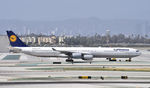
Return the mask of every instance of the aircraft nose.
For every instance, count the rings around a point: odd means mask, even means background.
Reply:
[[[138,56],[142,54],[139,50],[136,50],[136,53]]]

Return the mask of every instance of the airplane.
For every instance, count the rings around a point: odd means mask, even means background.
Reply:
[[[66,61],[67,62],[72,62],[72,64],[74,60],[72,59],[77,59],[88,60],[92,61],[94,57],[95,58],[105,58],[111,60],[111,58],[129,58],[129,61],[131,61],[131,58],[141,55],[141,52],[139,50],[131,48],[119,48],[103,47],[30,47],[21,41],[17,35],[12,31],[7,31],[7,35],[11,46],[11,50],[14,52],[18,53],[22,53],[34,56],[41,57],[62,57],[67,58]]]

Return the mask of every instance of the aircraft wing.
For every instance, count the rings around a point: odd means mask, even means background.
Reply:
[[[57,51],[63,54],[70,55],[73,53],[80,53],[85,55],[89,55],[91,53],[87,52],[75,52],[69,51],[57,50],[54,48],[52,48],[52,50]]]

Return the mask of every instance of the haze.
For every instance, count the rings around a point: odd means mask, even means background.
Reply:
[[[93,17],[97,17],[101,19],[143,19],[145,20],[150,19],[150,4],[149,6],[150,0],[0,0],[0,19],[8,19],[27,20],[31,20],[29,21],[37,20],[48,21],[57,20],[61,20],[75,18],[82,18]]]

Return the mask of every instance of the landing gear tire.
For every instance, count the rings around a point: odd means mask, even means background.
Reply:
[[[90,64],[92,63],[91,61]]]
[[[106,58],[106,60],[109,60],[109,58]]]
[[[71,59],[66,59],[66,62],[71,62],[73,65],[73,60]]]
[[[130,57],[128,60],[125,61],[130,62],[132,61]]]
[[[131,58],[129,58],[129,62],[131,62]]]

